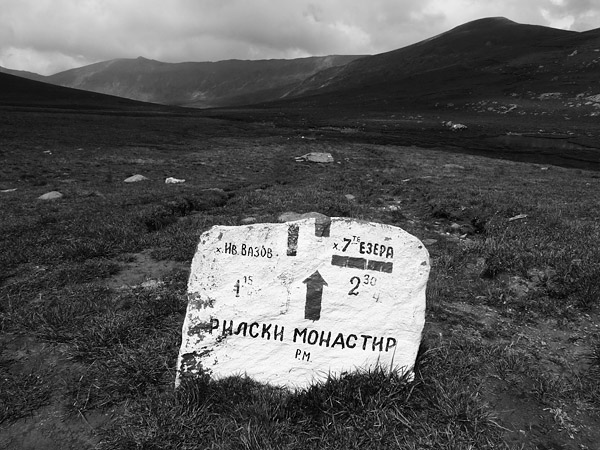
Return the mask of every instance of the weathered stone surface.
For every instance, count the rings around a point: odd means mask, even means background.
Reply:
[[[146,180],[148,180],[148,178],[140,174],[135,174],[137,175],[134,175],[125,179],[124,182],[129,183],[138,182]]]
[[[49,192],[44,194],[38,197],[39,200],[54,200],[59,199],[63,197],[63,194],[57,191],[51,191]]]
[[[183,328],[176,385],[184,377],[206,370],[215,379],[244,373],[259,381],[292,388],[306,387],[315,381],[360,368],[380,367],[402,371],[412,370],[420,342],[425,312],[425,289],[430,268],[427,250],[418,239],[397,227],[342,218],[332,218],[324,224],[313,218],[280,224],[258,224],[234,227],[217,225],[202,235],[192,265],[188,286],[188,307]]]
[[[323,222],[327,222],[331,219],[329,217],[321,213],[315,212],[302,213],[290,212],[283,212],[278,218],[278,222],[286,222],[312,218],[316,219],[319,223]]]

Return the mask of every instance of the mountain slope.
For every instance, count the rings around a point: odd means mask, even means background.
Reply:
[[[306,97],[306,102],[343,105],[370,105],[382,108],[398,106],[433,106],[437,103],[465,102],[500,97],[532,99],[548,92],[560,92],[568,96],[600,94],[598,71],[600,67],[600,30],[579,33],[538,26],[518,24],[504,18],[489,18],[471,22],[429,39],[404,48],[354,61],[344,66],[319,73],[303,82],[288,95],[292,97]]]
[[[272,100],[283,96],[302,80],[326,68],[343,65],[360,57],[357,56],[328,56],[286,60],[273,60],[247,61],[233,60],[214,62],[165,63],[144,58],[111,60],[55,74],[47,78],[48,82],[60,85],[125,97],[148,102],[199,107],[223,106]]]
[[[35,73],[26,71],[10,69],[0,66],[0,73],[4,73],[21,77],[37,81],[45,81],[46,77],[42,75]]]
[[[165,63],[144,58],[111,60],[59,73],[42,79],[55,84],[156,103],[204,108],[272,103],[275,108],[283,101],[292,107],[302,106],[364,108],[371,110],[387,110],[401,108],[461,108],[478,112],[525,114],[527,110],[540,114],[557,113],[565,116],[576,106],[582,114],[593,117],[600,114],[600,29],[583,32],[574,32],[533,25],[518,24],[505,18],[497,17],[473,21],[431,38],[400,49],[372,56],[335,56],[282,60]],[[33,78],[36,74],[21,74]]]
[[[87,110],[147,111],[165,110],[172,109],[166,106],[149,104],[119,97],[58,86],[5,73],[0,73],[0,106],[68,109]]]

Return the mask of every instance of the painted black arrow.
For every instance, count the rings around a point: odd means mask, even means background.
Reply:
[[[320,319],[322,297],[323,291],[323,287],[328,285],[317,270],[313,274],[303,281],[307,286],[305,309],[305,319],[316,321]]]

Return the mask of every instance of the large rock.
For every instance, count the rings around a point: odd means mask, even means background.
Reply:
[[[205,371],[215,378],[246,374],[259,381],[292,388],[303,388],[319,380],[348,371],[381,367],[386,370],[411,371],[419,348],[425,313],[425,289],[430,268],[428,252],[417,238],[396,227],[341,218],[319,221],[311,218],[280,224],[257,224],[245,226],[217,226],[202,234],[192,265],[188,286],[188,307],[183,327],[176,385],[184,378]]]

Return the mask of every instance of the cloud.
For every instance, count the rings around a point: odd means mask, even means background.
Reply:
[[[461,0],[270,0],[97,0],[3,0],[0,15],[0,66],[49,73],[108,59],[142,56],[169,62],[186,61],[211,61],[235,58],[242,59],[289,58],[313,55],[340,54],[370,54],[388,51],[425,39],[468,21],[483,17],[504,16],[518,22],[557,26],[579,30],[589,29],[599,22],[600,5],[594,0],[509,0],[499,1]]]
[[[546,20],[551,24],[556,24],[564,28],[579,31],[585,31],[590,29],[597,28],[600,21],[600,7],[596,0],[552,0],[543,9],[542,13]]]

